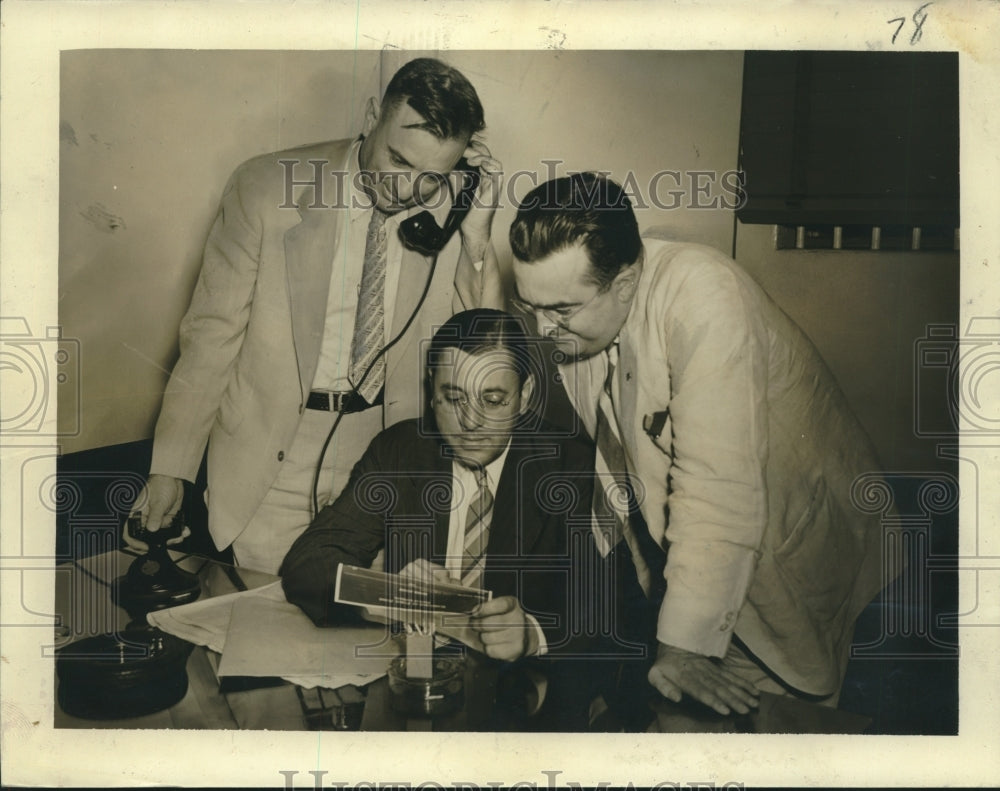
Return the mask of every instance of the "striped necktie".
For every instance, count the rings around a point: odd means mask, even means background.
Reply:
[[[466,517],[461,582],[465,587],[481,588],[486,559],[486,552],[493,506],[493,496],[489,488],[485,469],[480,468],[476,471],[477,479],[477,489],[468,508]]]
[[[593,503],[593,513],[597,529],[609,549],[617,545],[623,538],[631,554],[640,586],[648,597],[652,589],[651,573],[630,520],[630,513],[638,509],[632,485],[629,479],[624,449],[611,421],[615,420],[611,389],[617,356],[617,346],[612,346],[607,353],[608,372],[603,390],[599,396],[597,414],[596,440],[598,456]]]
[[[388,215],[373,207],[366,238],[364,262],[351,348],[351,365],[348,378],[369,404],[374,402],[385,381],[385,358],[380,353],[384,345],[384,297],[388,240],[385,225]],[[377,360],[365,380],[361,382],[362,377],[377,355]]]

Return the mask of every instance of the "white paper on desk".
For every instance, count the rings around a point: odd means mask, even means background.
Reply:
[[[294,604],[268,597],[242,597],[235,600],[218,672],[220,676],[278,676],[304,686],[338,687],[348,683],[365,684],[386,674],[390,662],[400,651],[384,626],[318,627]]]
[[[238,599],[250,597],[266,598],[278,601],[286,600],[279,580],[271,584],[249,591],[231,593],[205,599],[200,599],[188,604],[151,612],[147,616],[148,623],[194,644],[206,646],[212,650],[220,653],[224,651],[226,635],[230,624],[233,605]]]

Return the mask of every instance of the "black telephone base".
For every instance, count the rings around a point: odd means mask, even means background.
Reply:
[[[112,598],[115,604],[123,608],[133,617],[141,616],[148,612],[197,601],[201,591],[198,577],[177,567],[166,552],[155,550],[134,560],[126,574],[115,579],[112,588]]]

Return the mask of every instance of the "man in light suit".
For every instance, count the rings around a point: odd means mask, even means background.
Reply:
[[[202,270],[180,329],[180,356],[168,384],[155,434],[150,477],[135,506],[151,531],[181,507],[184,480],[193,481],[207,444],[209,529],[218,549],[232,545],[236,563],[275,573],[288,547],[311,520],[314,485],[319,506],[337,495],[370,439],[383,427],[419,413],[420,341],[458,308],[498,304],[501,288],[493,257],[484,265],[499,188],[500,165],[473,136],[484,128],[483,111],[474,88],[461,73],[434,59],[417,59],[403,66],[390,81],[381,103],[370,99],[360,137],[263,155],[240,165],[229,181],[205,249]],[[405,248],[398,233],[402,221],[427,207],[441,223],[460,185],[448,176],[462,157],[482,174],[473,205],[461,224],[461,252],[457,264]],[[328,448],[323,442],[337,424]]]
[[[837,704],[856,617],[884,584],[880,519],[853,506],[860,489],[880,469],[873,448],[821,358],[804,334],[730,258],[703,246],[641,238],[629,200],[614,181],[587,172],[541,185],[526,196],[510,231],[518,298],[565,355],[562,376],[569,395],[604,456],[618,452],[644,523],[619,510],[622,538],[613,551],[630,553],[643,589],[656,591],[636,530],[644,530],[666,555],[666,589],[656,622],[657,654],[648,679],[665,697],[678,702],[684,693],[724,714],[749,711],[761,689]]]
[[[597,554],[591,536],[589,515],[593,478],[593,446],[586,440],[547,425],[531,408],[537,378],[520,320],[501,311],[480,309],[458,313],[441,327],[427,348],[427,383],[432,407],[427,419],[400,422],[377,435],[351,474],[349,484],[294,543],[280,569],[285,596],[320,626],[348,622],[356,617],[355,608],[334,601],[338,564],[366,566],[384,549],[387,571],[443,575],[451,581],[492,591],[494,596],[471,617],[472,645],[493,659],[511,663],[531,656],[550,679],[545,727],[584,728],[594,687],[586,690],[587,680],[602,668],[589,665],[594,622],[605,603]],[[480,508],[469,525],[469,507],[479,501],[480,485],[486,486],[486,536],[469,557],[468,537],[479,527]],[[606,662],[603,671],[609,675],[614,668]]]

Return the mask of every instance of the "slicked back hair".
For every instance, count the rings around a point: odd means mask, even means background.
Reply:
[[[478,96],[473,86],[461,72],[434,58],[420,58],[408,62],[397,71],[388,84],[381,103],[383,111],[394,107],[404,100],[425,120],[419,127],[443,140],[470,138],[485,128],[484,112]]]
[[[523,324],[519,318],[499,310],[483,308],[477,308],[455,314],[438,329],[429,345],[427,353],[427,370],[432,372],[442,365],[453,362],[455,356],[447,351],[455,349],[474,355],[493,350],[506,351],[511,357],[521,385],[532,372],[527,336]]]
[[[510,231],[510,243],[514,256],[521,262],[532,263],[580,243],[587,253],[591,266],[590,278],[603,290],[607,289],[621,270],[637,261],[642,253],[642,245],[637,223],[629,198],[616,182],[598,173],[586,172],[547,181],[529,192],[522,201]]]

